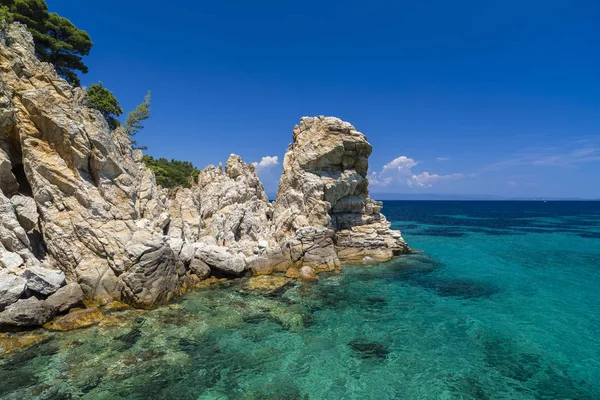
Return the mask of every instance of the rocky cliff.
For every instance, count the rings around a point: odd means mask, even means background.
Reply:
[[[212,276],[223,277],[243,275],[247,270],[259,275],[310,267],[318,272],[335,270],[342,264],[385,260],[409,250],[398,231],[391,231],[378,203],[369,198],[366,176],[371,145],[352,125],[332,117],[303,118],[293,133],[293,141],[286,156],[276,203],[270,204],[253,166],[243,162],[239,156],[231,155],[225,166],[206,167],[190,189],[165,190],[157,186],[153,173],[143,165],[140,150],[132,151],[128,137],[118,129],[111,133],[101,114],[90,107],[85,90],[74,88],[56,74],[52,66],[36,60],[31,36],[22,25],[14,24],[0,29],[0,325],[39,326],[78,303],[104,303],[116,299],[144,309],[168,302],[172,297]]]

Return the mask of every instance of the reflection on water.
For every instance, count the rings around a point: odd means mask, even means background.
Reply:
[[[275,295],[247,292],[242,279],[189,294],[170,306],[151,311],[128,310],[107,312],[103,325],[76,332],[45,333],[40,342],[20,352],[0,357],[0,399],[329,399],[437,399],[441,398],[480,399],[600,399],[600,339],[599,287],[600,279],[600,249],[597,245],[598,220],[592,210],[585,209],[587,225],[583,224],[576,209],[563,209],[556,215],[545,215],[538,210],[500,209],[501,217],[484,206],[438,205],[438,216],[430,217],[432,205],[385,203],[390,219],[397,221],[400,215],[411,223],[404,233],[412,246],[424,250],[380,265],[361,268],[346,267],[341,274],[323,275],[317,284],[296,284]],[[461,228],[461,236],[437,234]],[[507,220],[499,227],[495,221],[503,218]],[[487,232],[492,230],[504,232],[500,235]]]

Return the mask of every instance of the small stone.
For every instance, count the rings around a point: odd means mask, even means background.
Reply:
[[[301,281],[306,282],[314,282],[319,280],[319,278],[312,267],[306,266],[305,266],[300,269],[299,273],[299,277]]]
[[[50,322],[43,325],[45,329],[57,331],[67,331],[89,327],[98,323],[105,317],[98,308],[89,308],[70,312],[69,314],[56,318]]]

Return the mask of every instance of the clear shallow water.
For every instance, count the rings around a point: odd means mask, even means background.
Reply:
[[[600,399],[600,203],[538,202],[385,202],[384,212],[418,253],[383,264],[361,268],[346,267],[341,275],[322,275],[319,284],[293,286],[283,293],[268,296],[245,291],[243,279],[187,295],[173,305],[149,312],[131,311],[114,314],[117,326],[50,335],[47,341],[14,355],[0,358],[0,398],[181,399]]]

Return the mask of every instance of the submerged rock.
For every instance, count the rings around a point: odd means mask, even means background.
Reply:
[[[41,342],[48,340],[48,335],[36,333],[16,334],[0,333],[0,355],[4,355],[19,351]]]
[[[299,274],[299,279],[304,282],[314,282],[319,280],[319,278],[316,274],[314,269],[313,268],[308,266],[305,266],[300,269]]]
[[[96,308],[88,308],[79,310],[75,309],[68,314],[57,318],[43,325],[45,329],[57,331],[67,331],[84,328],[97,324],[105,317],[100,310]]]
[[[386,346],[380,343],[371,341],[364,339],[357,338],[350,341],[348,345],[358,357],[365,359],[370,359],[374,358],[381,359],[385,359],[389,356],[389,351]]]
[[[273,275],[268,275],[264,276],[256,276],[249,279],[246,285],[246,289],[253,290],[271,292],[279,291],[289,285],[292,281],[286,277]]]

